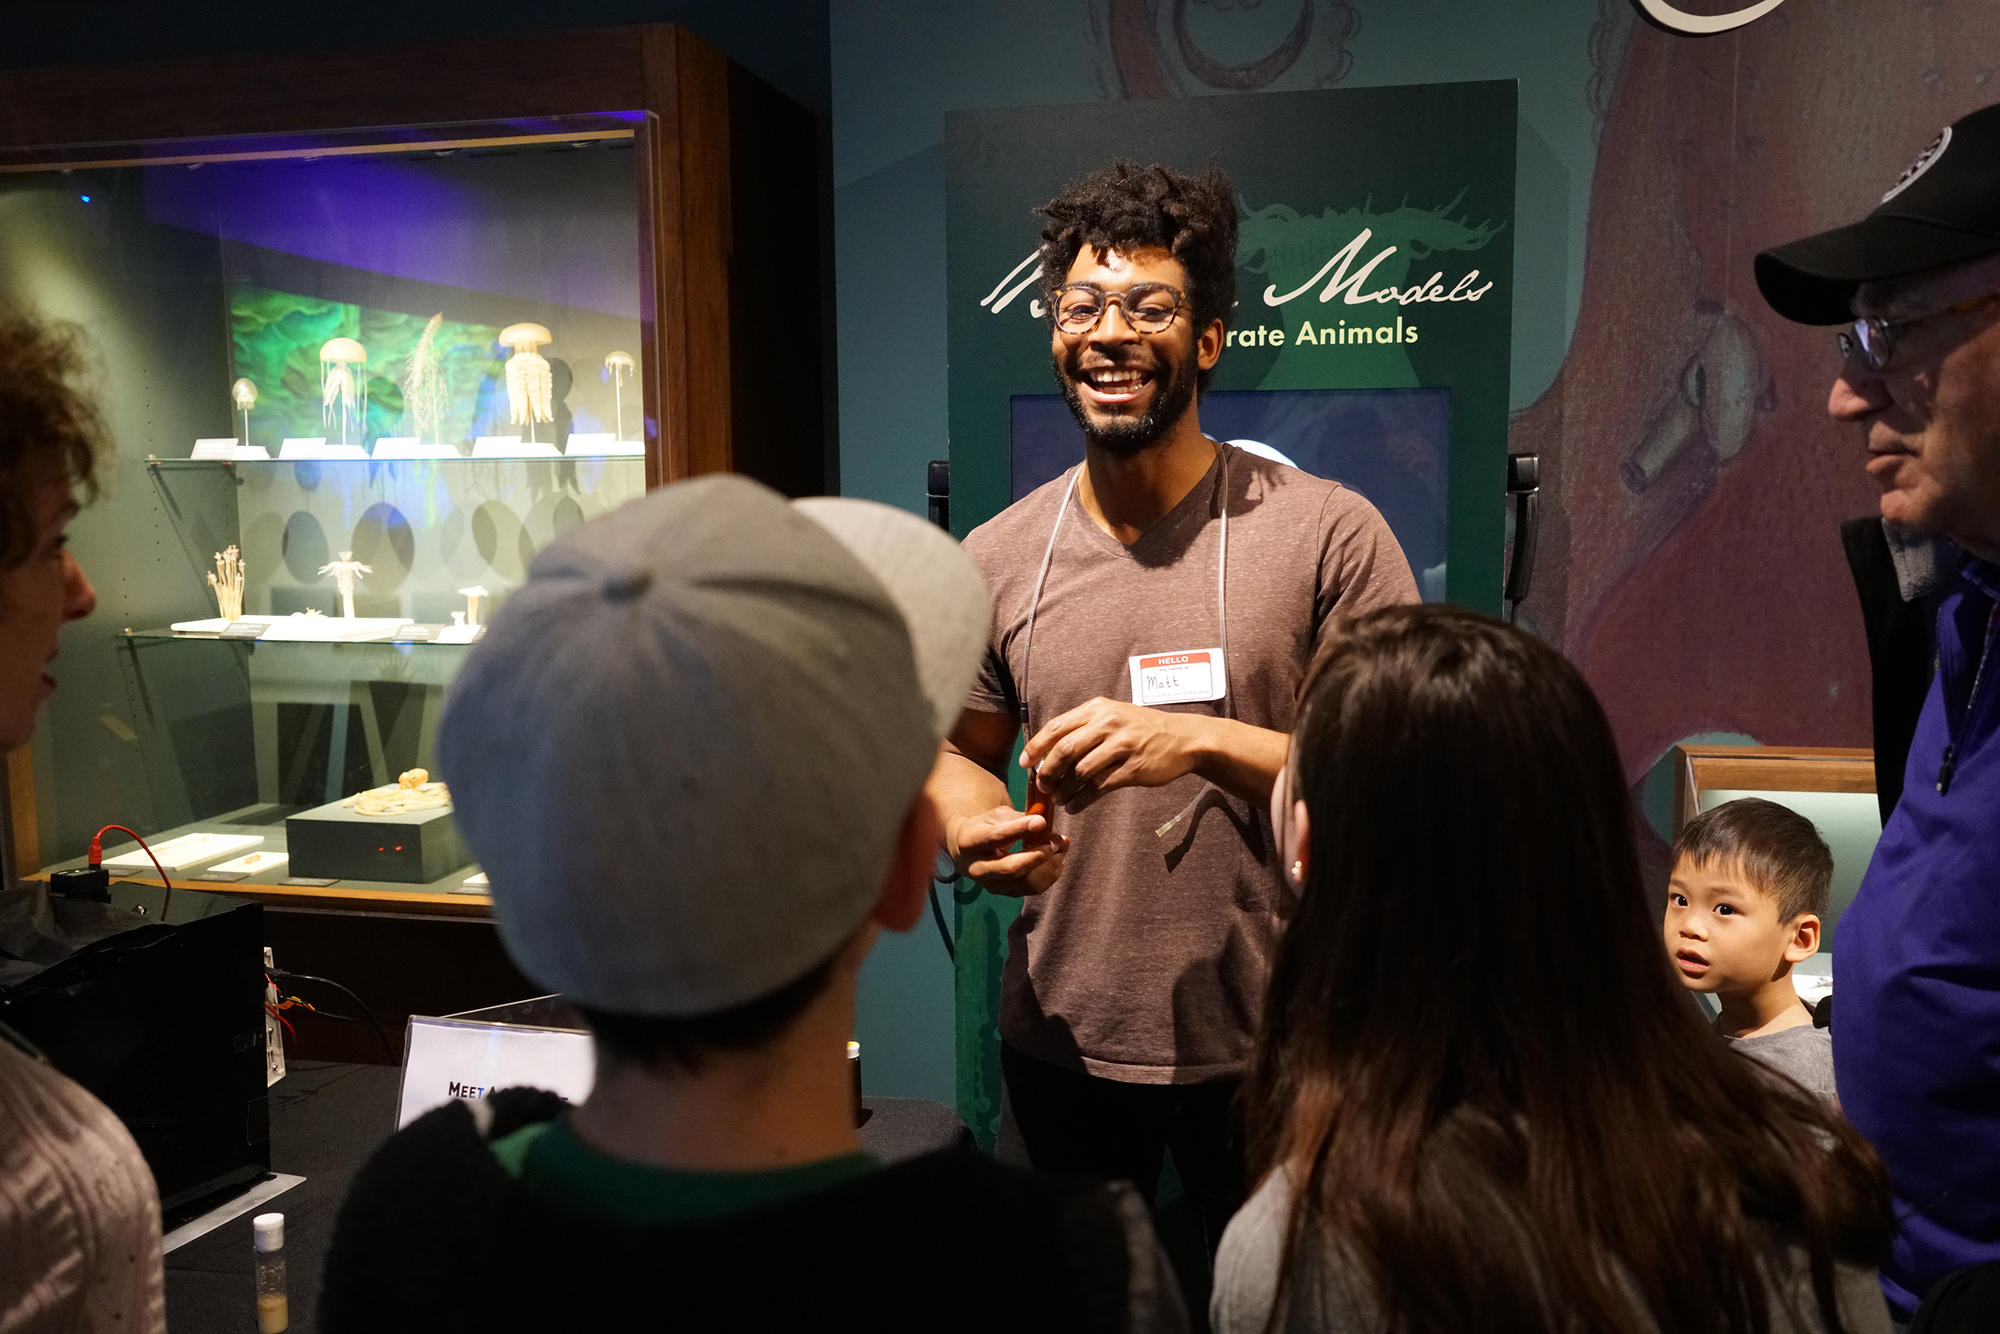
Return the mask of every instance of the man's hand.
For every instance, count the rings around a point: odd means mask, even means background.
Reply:
[[[1200,728],[1211,720],[1196,715],[1174,714],[1099,696],[1052,719],[1028,741],[1020,761],[1054,800],[1072,812],[1080,811],[1107,792],[1123,787],[1161,787],[1195,770],[1201,757]]]
[[[1047,818],[1041,814],[1025,814],[1008,806],[999,806],[961,819],[948,833],[947,846],[959,871],[992,893],[1017,897],[1042,893],[1061,875],[1069,844],[1066,838],[1050,831]],[[1008,851],[1017,842],[1024,844],[1019,852]]]

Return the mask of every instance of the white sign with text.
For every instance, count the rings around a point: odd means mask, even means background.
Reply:
[[[457,1099],[477,1101],[495,1089],[524,1086],[550,1090],[574,1104],[583,1101],[594,1083],[594,1048],[590,1036],[583,1032],[412,1016],[410,1020],[398,1109],[398,1129],[439,1105]]]

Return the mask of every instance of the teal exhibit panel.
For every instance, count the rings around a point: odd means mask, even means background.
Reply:
[[[1221,360],[1198,406],[1206,432],[1354,487],[1381,510],[1410,558],[1425,597],[1497,611],[1500,603],[1513,275],[1516,91],[1511,80],[957,112],[946,123],[950,462],[954,526],[961,535],[1083,458],[1083,439],[1052,377],[1035,209],[1074,180],[1119,158],[1195,172],[1217,164],[1233,178],[1239,211],[1238,293]],[[957,896],[957,1079],[959,1111],[989,1144],[1000,1112],[996,997],[1016,904],[960,883]]]

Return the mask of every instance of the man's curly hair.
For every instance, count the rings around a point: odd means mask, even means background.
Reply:
[[[1046,218],[1040,250],[1045,305],[1053,306],[1053,297],[1083,247],[1128,249],[1153,246],[1169,251],[1187,272],[1187,293],[1196,335],[1213,321],[1231,322],[1235,300],[1238,218],[1233,184],[1219,166],[1196,177],[1157,164],[1143,165],[1121,160],[1076,182],[1038,210]],[[1209,374],[1204,372],[1199,383],[1205,388]]]
[[[97,408],[78,386],[89,364],[82,331],[72,324],[42,324],[0,307],[0,569],[10,569],[29,557],[35,538],[32,504],[37,484],[58,479],[90,495],[96,492],[96,464],[106,435]]]

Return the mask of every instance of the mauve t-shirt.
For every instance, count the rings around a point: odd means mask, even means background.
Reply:
[[[1191,774],[1161,788],[1120,788],[1079,813],[1055,812],[1054,827],[1072,840],[1063,875],[1045,894],[1028,898],[1012,928],[1002,987],[1000,1034],[1031,1058],[1126,1082],[1160,1084],[1208,1081],[1240,1075],[1263,1001],[1283,900],[1265,802],[1246,802]],[[1069,476],[1045,484],[969,535],[964,544],[994,591],[994,620],[988,652],[967,707],[1020,717],[1025,682],[1027,733],[1094,696],[1131,702],[1130,656],[1218,647],[1219,465],[1191,492],[1129,548],[1103,531],[1071,496],[1036,611],[1031,664],[1025,634],[1037,578]],[[1299,683],[1335,617],[1418,600],[1409,564],[1378,510],[1349,488],[1225,445],[1228,472],[1227,695],[1219,701],[1160,705],[1168,711],[1227,716],[1258,727],[1290,732]],[[1154,832],[1199,797],[1199,804],[1162,837]]]

